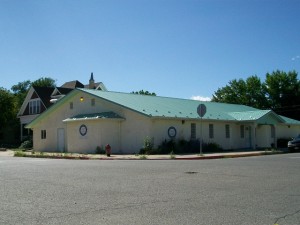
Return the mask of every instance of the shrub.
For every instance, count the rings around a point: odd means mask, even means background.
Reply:
[[[153,143],[153,139],[147,136],[144,140],[143,147],[142,149],[141,147],[139,154],[154,154],[155,152],[155,150],[153,148],[154,144]]]
[[[21,151],[15,151],[14,154],[15,157],[24,157],[25,155],[25,153]]]
[[[173,151],[171,151],[170,154],[170,159],[175,159],[176,157]]]
[[[105,149],[104,151],[103,147],[97,146],[96,149],[96,154],[106,154]]]
[[[33,143],[32,139],[28,140],[27,140],[22,143],[21,144],[19,147],[21,149],[29,149],[33,147]]]
[[[224,150],[216,143],[211,142],[209,143],[204,143],[203,146],[203,151],[208,152],[218,152]]]
[[[171,151],[175,154],[196,153],[200,153],[200,141],[198,140],[193,140],[187,141],[183,139],[179,140],[176,142],[172,139],[168,140],[164,140],[159,146],[157,150],[156,150],[158,154],[169,154]],[[206,152],[215,152],[222,151],[222,148],[216,143],[211,142],[209,143],[202,143],[202,150]]]
[[[141,155],[140,154],[139,159],[143,160],[147,159],[147,156],[145,155]]]

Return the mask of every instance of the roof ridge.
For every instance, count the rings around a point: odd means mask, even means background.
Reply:
[[[270,112],[273,110],[266,110],[256,109],[256,110],[242,111],[237,111],[227,112],[230,113],[243,113],[256,112],[260,112],[265,111],[266,112]]]
[[[137,94],[128,92],[112,91],[104,91],[107,93],[112,93],[128,95],[140,96],[147,97],[152,97],[150,98],[155,97],[160,98],[171,99],[184,100],[198,102],[203,103],[207,102],[211,103],[215,103],[222,104],[217,102],[206,101],[202,101],[191,99],[186,98],[172,97],[156,95],[149,95]],[[101,91],[103,90],[99,90],[84,88],[75,88],[77,89],[85,91]],[[227,104],[228,103],[223,103],[223,104]],[[236,105],[238,105],[237,103]]]

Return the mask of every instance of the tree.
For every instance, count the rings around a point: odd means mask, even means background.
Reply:
[[[141,90],[139,91],[134,92],[134,91],[130,93],[136,94],[145,95],[157,96],[155,95],[157,94],[153,92],[151,93],[148,91]]]
[[[40,78],[37,80],[31,83],[31,86],[44,87],[56,87],[56,83],[55,80],[51,79],[53,78],[45,77],[41,77],[43,78]]]
[[[268,104],[264,90],[263,85],[260,80],[257,76],[251,76],[245,81],[241,79],[237,80],[235,79],[229,82],[229,84],[222,88],[220,88],[215,92],[213,96],[212,101],[219,102],[235,104],[241,104],[250,106],[258,108],[266,108]]]
[[[287,73],[282,71],[277,70],[277,71],[272,72],[271,74],[267,73],[266,75],[265,88],[269,101],[270,104],[272,108],[285,107],[285,106],[298,105],[300,102],[300,83],[298,79],[297,78],[297,72],[293,71]]]
[[[0,88],[0,107],[1,111],[0,116],[0,122],[1,128],[6,126],[8,125],[10,121],[14,120],[16,117],[16,113],[17,111],[15,102],[15,98],[13,94],[7,90],[3,88]]]
[[[277,70],[271,73],[267,73],[265,81],[263,82],[256,76],[251,76],[245,80],[233,80],[229,82],[229,84],[222,88],[219,88],[213,95],[212,101],[218,102],[238,104],[242,104],[262,109],[271,109],[281,115],[300,120],[300,82],[297,77],[297,72],[295,71],[286,72]]]
[[[277,70],[271,73],[266,73],[265,89],[269,102],[270,107],[276,112],[282,115],[296,119],[300,120],[300,82],[297,77],[298,75],[296,71],[291,71],[287,73],[286,72]]]
[[[17,107],[20,108],[24,100],[31,85],[30,79],[25,81],[17,83],[19,84],[13,85],[11,89],[16,97],[16,99]]]

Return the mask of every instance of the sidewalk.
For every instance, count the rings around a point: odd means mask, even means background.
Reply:
[[[216,159],[229,158],[246,157],[267,155],[280,154],[286,153],[283,151],[236,151],[232,152],[212,153],[207,153],[200,155],[201,154],[196,154],[172,155],[168,154],[162,155],[145,155],[123,154],[112,154],[109,158],[105,155],[93,154],[79,154],[73,153],[75,154],[65,153],[67,154],[61,153],[39,153],[31,154],[31,152],[23,152],[25,153],[24,157],[48,158],[63,158],[67,159],[100,160],[171,160],[195,160]],[[10,150],[5,151],[0,151],[0,156],[14,156],[14,151]]]

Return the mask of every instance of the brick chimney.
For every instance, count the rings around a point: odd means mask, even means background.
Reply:
[[[92,71],[91,76],[89,82],[89,89],[95,89],[95,82],[93,77],[93,73]]]

